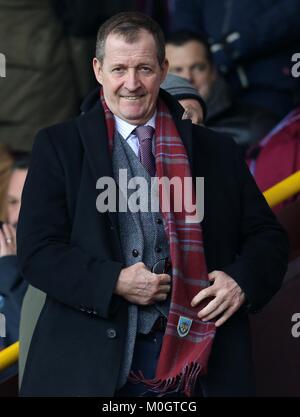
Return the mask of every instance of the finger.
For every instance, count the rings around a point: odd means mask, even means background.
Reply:
[[[161,294],[157,294],[154,296],[154,300],[157,301],[165,301],[167,299],[168,295],[168,294],[163,293]]]
[[[7,224],[5,223],[4,222],[2,228],[5,238],[9,238],[10,239],[12,238],[10,232],[10,231]]]
[[[160,278],[159,279],[160,284],[166,284],[171,282],[171,276],[167,274],[154,274],[156,275]]]
[[[216,297],[206,305],[203,309],[199,311],[198,316],[199,318],[203,318],[210,314],[220,306],[223,302],[224,301],[218,298],[220,297]]]
[[[219,275],[221,271],[215,270],[211,272],[208,275],[209,280],[210,282],[215,280]]]
[[[7,253],[5,254],[12,254],[14,253],[16,249],[14,236],[11,232],[9,226],[8,228],[8,224],[4,223],[6,224],[3,224],[3,230],[7,247]]]
[[[7,224],[10,234],[10,235],[15,241],[16,235],[16,228],[12,225],[8,223]]]
[[[189,118],[189,114],[187,110],[186,110],[183,115],[182,118],[182,120],[188,119]]]
[[[171,289],[171,286],[169,285],[160,285],[158,289],[158,292],[161,293],[169,293]]]
[[[205,316],[202,317],[202,321],[207,321],[211,320],[215,318],[221,314],[226,310],[228,309],[228,302],[224,302],[220,305],[213,311],[209,314]]]
[[[11,230],[8,224],[6,223],[4,223],[3,226],[3,230],[5,238],[7,245],[11,246],[14,245],[15,241],[14,238],[14,234]]]
[[[193,298],[191,302],[191,306],[194,307],[197,305],[206,298],[211,297],[215,295],[215,291],[213,287],[212,286],[202,290]]]
[[[236,309],[234,308],[236,307],[230,307],[230,308],[226,310],[222,317],[221,317],[216,321],[215,325],[216,327],[220,327],[222,325],[232,316]]]
[[[2,229],[0,229],[0,244],[2,248],[7,246],[6,238],[5,237],[4,233]]]

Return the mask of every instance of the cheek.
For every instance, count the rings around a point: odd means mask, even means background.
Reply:
[[[113,97],[118,91],[120,87],[119,83],[116,82],[111,80],[105,80],[104,83],[103,88],[105,96]]]
[[[147,83],[144,83],[144,87],[145,86],[147,91],[152,95],[151,98],[157,94],[159,90],[160,86],[160,84],[159,80],[154,80],[156,81],[151,81]]]

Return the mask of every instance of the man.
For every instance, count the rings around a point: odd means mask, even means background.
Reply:
[[[5,78],[0,77],[0,102],[3,103],[0,115],[0,143],[6,144],[13,149],[31,151],[34,137],[40,128],[62,121],[77,114],[80,97],[79,87],[75,90],[73,86],[76,81],[77,69],[82,72],[82,67],[76,69],[76,62],[71,66],[67,65],[73,60],[72,50],[67,48],[69,41],[66,37],[63,27],[53,12],[52,0],[24,0],[20,2],[8,2],[0,0],[0,52],[6,56],[7,74]],[[10,28],[13,27],[18,28],[12,37]],[[67,95],[69,100],[64,100]]]
[[[270,0],[258,1],[246,0],[242,2],[229,0],[189,0],[176,0],[174,5],[172,18],[174,31],[181,30],[189,30],[205,34],[209,40],[215,64],[235,91],[235,95],[245,102],[254,105],[259,105],[263,108],[275,113],[279,120],[295,107],[293,97],[299,81],[293,77],[291,71],[293,64],[291,60],[295,52],[299,52],[299,43],[300,39],[298,17],[300,13],[300,4],[298,0]]]
[[[185,78],[191,82],[206,102],[207,110],[206,126],[222,133],[225,133],[232,137],[242,148],[246,148],[250,145],[262,139],[273,127],[277,123],[277,118],[272,114],[256,106],[243,103],[235,100],[232,95],[229,86],[217,72],[213,61],[213,57],[206,39],[190,31],[178,31],[169,36],[166,46],[166,56],[170,64],[169,71]]]
[[[100,27],[97,38],[96,55],[93,64],[96,78],[101,85],[100,98],[79,118],[41,131],[35,142],[31,165],[24,190],[18,232],[18,255],[22,274],[32,285],[47,293],[47,298],[33,335],[21,389],[21,396],[100,396],[171,395],[170,391],[183,395],[251,395],[253,388],[247,309],[254,311],[262,307],[278,289],[286,267],[287,249],[286,238],[252,179],[232,142],[182,119],[183,110],[173,98],[159,88],[168,70],[162,33],[156,23],[142,14],[126,12],[114,16]],[[161,189],[151,188],[154,178],[174,180],[176,176],[182,185],[185,179],[205,177],[205,193],[199,204],[204,203],[204,221],[200,224],[201,213],[183,205],[175,210],[175,204],[180,201],[172,186],[169,195]],[[134,182],[142,184],[148,185],[132,205],[136,192]],[[145,201],[145,197],[149,197],[146,208],[135,210],[138,199]],[[186,189],[195,202],[195,186]],[[128,187],[124,187],[124,175],[129,178]],[[152,210],[152,203],[158,203],[158,211]]]
[[[19,337],[19,325],[21,305],[28,284],[21,277],[17,267],[16,246],[16,231],[21,203],[21,196],[29,164],[29,154],[25,152],[21,152],[13,151],[11,157],[13,162],[5,198],[6,214],[6,222],[1,224],[0,233],[0,313],[4,314],[6,318],[6,338],[0,338],[0,349],[7,347],[17,341]],[[10,375],[18,373],[16,367],[14,367],[1,374],[1,381]]]

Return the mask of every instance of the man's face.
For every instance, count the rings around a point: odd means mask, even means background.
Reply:
[[[143,124],[151,118],[155,111],[158,94],[160,86],[166,75],[168,67],[167,61],[160,67],[157,58],[157,50],[153,35],[141,29],[139,38],[133,43],[127,43],[122,36],[112,34],[108,35],[105,45],[105,53],[102,65],[95,57],[93,62],[94,70],[97,80],[103,87],[104,98],[108,106],[112,113],[131,124],[138,125]]]
[[[173,73],[189,80],[204,98],[208,98],[211,88],[211,87],[216,78],[216,72],[214,68],[207,59],[205,47],[200,42],[192,40],[180,46],[176,46],[171,44],[166,44],[166,56],[170,66],[169,68],[169,72]]]
[[[7,212],[8,222],[16,228],[19,216],[21,202],[21,197],[27,173],[27,169],[17,169],[13,171],[9,181],[7,195]]]

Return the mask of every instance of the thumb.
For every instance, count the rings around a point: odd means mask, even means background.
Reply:
[[[213,270],[215,271],[210,272],[208,275],[209,281],[211,282],[215,280],[217,278],[219,271]]]

